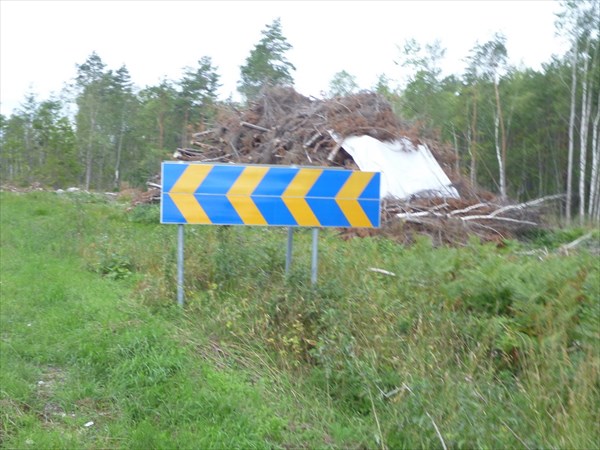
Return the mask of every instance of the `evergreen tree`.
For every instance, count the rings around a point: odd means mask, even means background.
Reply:
[[[179,144],[179,131],[180,127],[177,123],[176,112],[176,107],[178,100],[178,93],[172,83],[167,80],[162,80],[158,85],[147,87],[139,92],[138,97],[140,105],[139,112],[137,116],[137,128],[140,135],[151,148],[160,149],[175,149]]]
[[[388,77],[384,74],[379,74],[375,85],[372,89],[373,91],[383,96],[390,104],[394,113],[397,115],[401,115],[401,105],[400,96],[398,88],[394,88],[390,85],[390,81]]]
[[[77,138],[80,158],[85,168],[84,185],[85,189],[90,190],[94,166],[100,154],[101,145],[104,140],[100,132],[100,118],[102,103],[106,90],[105,65],[94,51],[83,64],[77,66],[78,72],[75,81],[75,85],[78,91],[76,101],[78,109],[76,116]]]
[[[340,96],[346,96],[355,93],[358,89],[358,84],[356,80],[356,77],[352,75],[345,70],[336,73],[333,77],[329,84],[329,96],[333,97]]]
[[[211,122],[214,117],[214,105],[216,102],[216,92],[219,86],[219,76],[215,67],[213,66],[211,58],[205,56],[200,59],[196,68],[186,68],[183,77],[179,83],[180,90],[178,102],[178,110],[181,115],[181,140],[180,145],[185,147],[188,140],[188,126],[204,128],[206,122]]]
[[[288,61],[285,55],[292,47],[282,33],[281,21],[278,17],[269,25],[262,32],[263,37],[250,53],[244,64],[241,68],[241,80],[238,84],[238,90],[248,101],[256,98],[260,91],[265,86],[289,86],[293,85],[293,77],[291,73],[295,68],[293,64]]]
[[[84,185],[86,189],[93,187],[97,189],[118,188],[122,177],[123,153],[133,152],[135,136],[133,128],[136,104],[136,100],[127,68],[123,66],[116,71],[107,70],[105,65],[96,53],[92,53],[85,63],[78,65],[78,73],[76,79],[77,96],[76,101],[78,108],[76,116],[77,136],[80,158],[85,168]],[[133,154],[124,159],[131,162],[138,155]]]
[[[19,183],[17,182],[28,182],[27,178],[30,172],[26,161],[25,144],[27,134],[28,122],[26,118],[21,113],[17,111],[4,121],[2,128],[2,139],[0,149],[0,172],[3,182]]]
[[[75,133],[69,120],[62,111],[62,104],[56,100],[47,100],[39,103],[34,94],[28,94],[22,106],[18,109],[7,119],[2,117],[0,140],[0,174],[3,180],[19,184],[30,184],[37,181],[57,188],[76,183],[79,169],[77,164],[75,150]]]

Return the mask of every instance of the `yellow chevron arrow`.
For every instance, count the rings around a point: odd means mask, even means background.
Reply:
[[[267,225],[266,221],[250,196],[262,180],[269,169],[268,167],[260,167],[248,166],[243,171],[228,191],[227,196],[228,199],[242,220],[246,225]]]
[[[187,193],[171,193],[170,196],[177,207],[188,223],[211,224],[211,221],[195,198],[193,194]]]
[[[169,192],[172,193],[186,193],[193,194],[210,172],[214,166],[198,164],[190,164],[186,170],[181,175]]]
[[[306,195],[310,190],[323,171],[322,169],[300,169],[285,191],[282,195],[282,199],[288,209],[296,221],[299,226],[320,226],[320,223],[305,199]]]
[[[373,227],[373,225],[358,202],[358,198],[374,176],[374,173],[362,172],[357,171],[352,173],[342,188],[341,188],[336,197],[336,202],[346,217],[352,227]]]

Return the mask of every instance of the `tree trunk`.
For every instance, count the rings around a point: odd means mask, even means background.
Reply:
[[[32,176],[32,172],[35,166],[34,163],[34,153],[32,134],[32,118],[29,114],[27,118],[27,123],[25,124],[24,137],[23,135],[25,145],[26,165],[26,174],[27,182],[30,183],[33,181]]]
[[[460,173],[460,158],[458,145],[456,131],[454,124],[452,122],[452,130],[454,146],[455,156],[455,170],[457,177]]]
[[[502,107],[500,104],[500,84],[497,78],[494,81],[494,89],[496,96],[496,113],[498,125],[500,126],[500,146],[498,160],[498,168],[500,179],[500,196],[502,200],[506,200],[506,132],[504,128],[504,119],[502,116]],[[498,152],[498,139],[496,136],[496,149]]]
[[[95,113],[96,112],[92,111],[90,119],[90,130],[88,138],[88,144],[86,154],[86,161],[85,184],[85,189],[88,190],[90,189],[91,178],[92,174],[93,154],[93,144],[95,129]]]
[[[120,190],[120,167],[122,156],[122,152],[124,137],[126,126],[126,104],[123,104],[122,107],[118,141],[116,152],[115,164],[114,171],[114,177],[113,186],[116,191]]]
[[[538,185],[537,196],[541,198],[543,191],[544,193],[544,182],[545,176],[544,178],[545,173],[543,161],[542,156],[542,152],[538,149],[537,153],[538,171]]]
[[[586,193],[585,195],[587,164],[587,149],[589,125],[591,110],[591,88],[588,93],[589,46],[590,48],[590,40],[588,39],[586,44],[584,64],[582,78],[582,97],[580,131],[580,146],[579,169],[579,223],[583,225],[585,217],[585,211]]]
[[[160,112],[157,118],[157,122],[159,131],[158,140],[158,148],[163,149],[164,145],[164,113]]]
[[[187,107],[184,114],[183,128],[182,130],[181,143],[181,147],[185,148],[187,145],[187,132],[189,116],[189,110]]]
[[[506,187],[506,171],[505,167],[506,163],[506,143],[504,125],[500,103],[499,84],[496,76],[494,82],[494,86],[496,103],[495,126],[495,143],[499,169],[499,186],[501,199],[506,200],[507,196]]]
[[[121,129],[119,137],[119,142],[118,142],[116,158],[114,176],[115,174],[114,183],[114,189],[119,191],[120,187],[120,167],[124,134],[125,125],[124,124],[124,116],[121,125]]]
[[[473,105],[473,109],[471,117],[470,130],[470,141],[469,152],[471,157],[470,166],[470,181],[473,188],[477,182],[477,175],[476,177],[477,167],[477,132],[476,126],[477,120],[477,90],[474,94]]]
[[[574,41],[572,52],[572,58],[571,62],[572,66],[571,101],[568,135],[568,160],[567,175],[566,198],[566,207],[565,215],[567,225],[570,225],[571,221],[572,193],[573,154],[574,152],[574,134],[575,118],[576,96],[577,70],[577,42]]]
[[[588,208],[588,214],[592,221],[598,223],[600,218],[600,180],[599,178],[600,164],[600,91],[599,89],[597,110],[593,121],[592,144],[591,180],[590,185]]]

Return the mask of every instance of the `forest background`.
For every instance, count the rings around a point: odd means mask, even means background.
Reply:
[[[433,137],[455,149],[459,171],[474,184],[498,194],[500,198],[522,201],[559,193],[566,194],[562,212],[567,223],[576,217],[581,223],[600,221],[600,44],[600,1],[562,2],[555,30],[571,43],[570,49],[562,55],[554,56],[538,70],[510,66],[505,36],[498,33],[489,42],[476,42],[466,57],[467,65],[463,73],[442,77],[440,63],[446,51],[439,41],[424,43],[409,39],[399,46],[396,62],[409,76],[401,86],[393,84],[389,75],[381,74],[376,84],[369,87],[359,86],[355,76],[344,70],[336,73],[329,83],[328,98],[351,95],[362,90],[374,91],[387,99],[398,116],[420,128],[424,136]],[[224,111],[243,108],[259,98],[265,86],[294,86],[295,63],[287,58],[292,47],[277,17],[262,30],[262,36],[241,66],[238,88],[242,100],[222,99],[217,95],[221,76],[210,55],[200,56],[196,66],[185,68],[179,80],[164,79],[156,85],[137,90],[126,66],[110,69],[96,52],[77,65],[76,78],[67,82],[62,96],[42,99],[31,92],[8,117],[0,115],[0,174],[3,184],[29,185],[35,182],[54,188],[80,186],[88,190],[120,190],[124,187],[143,187],[147,180],[158,173],[161,160],[170,159],[174,149],[188,145],[192,133],[209,129]]]

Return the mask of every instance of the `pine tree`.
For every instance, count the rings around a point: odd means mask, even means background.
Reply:
[[[262,88],[266,86],[289,86],[293,85],[293,79],[291,72],[296,70],[294,65],[287,60],[285,55],[292,47],[282,33],[281,22],[278,17],[269,25],[262,32],[263,37],[250,53],[241,69],[241,80],[238,86],[238,90],[247,100],[251,100],[257,97]]]
[[[355,76],[352,75],[345,70],[336,73],[333,77],[329,84],[329,95],[332,97],[349,95],[356,92],[359,87]]]
[[[204,126],[204,122],[210,122],[213,118],[215,112],[214,107],[217,97],[216,92],[219,86],[219,76],[215,68],[212,63],[212,58],[204,56],[199,60],[197,68],[186,68],[183,77],[179,83],[180,91],[178,101],[178,110],[181,115],[182,126],[181,139],[181,145],[185,146],[188,139],[188,125],[196,125]]]

